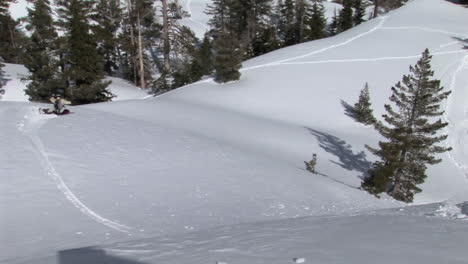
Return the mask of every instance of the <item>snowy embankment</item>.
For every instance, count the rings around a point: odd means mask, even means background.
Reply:
[[[382,211],[375,210],[404,206],[390,199],[377,199],[358,189],[362,176],[374,159],[364,148],[364,144],[375,145],[380,138],[374,130],[356,123],[344,114],[342,103],[354,104],[365,81],[370,83],[372,101],[377,113],[381,114],[390,94],[390,88],[417,60],[424,49],[429,48],[434,56],[433,65],[436,75],[453,94],[446,106],[446,117],[450,122],[448,142],[455,150],[443,156],[444,162],[431,168],[422,193],[416,196],[416,204],[465,201],[468,191],[466,179],[467,142],[468,58],[462,40],[468,38],[468,10],[441,0],[415,0],[403,8],[332,38],[303,44],[274,52],[244,63],[242,81],[222,85],[206,80],[153,99],[125,101],[71,108],[74,114],[58,118],[37,114],[38,104],[0,101],[0,124],[4,136],[0,137],[0,243],[0,263],[91,263],[90,258],[118,264],[141,263],[289,263],[294,258],[305,258],[308,263],[348,263],[409,261],[416,263],[462,263],[468,258],[466,236],[468,232],[466,221],[439,219],[445,216],[464,217],[450,207],[429,206]],[[318,154],[317,176],[305,171],[303,161],[311,158],[313,152]],[[111,246],[90,247],[98,244]]]

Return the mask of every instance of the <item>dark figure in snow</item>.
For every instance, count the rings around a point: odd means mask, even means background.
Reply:
[[[57,114],[61,114],[63,111],[65,106],[61,97],[59,96],[55,96],[51,98],[51,102],[53,103],[54,107],[54,112]]]
[[[51,111],[48,109],[43,109],[42,112],[46,114],[50,114],[63,115],[69,114],[71,112],[67,109],[65,109],[65,105],[67,105],[71,104],[70,102],[64,99],[59,95],[55,95],[50,98],[50,102],[54,105],[54,109],[55,110]]]

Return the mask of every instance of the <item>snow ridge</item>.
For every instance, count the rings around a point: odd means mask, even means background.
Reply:
[[[49,159],[42,142],[37,134],[37,130],[49,119],[54,118],[53,116],[48,116],[42,117],[38,112],[37,107],[32,107],[29,113],[24,116],[24,120],[18,125],[18,130],[28,137],[31,141],[41,160],[41,163],[44,169],[54,182],[59,190],[65,195],[66,199],[84,214],[95,221],[119,232],[130,234],[131,228],[108,219],[101,216],[88,207],[82,202],[79,199],[66,184]]]

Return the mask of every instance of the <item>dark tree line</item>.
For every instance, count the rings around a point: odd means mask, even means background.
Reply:
[[[180,24],[180,20],[188,15],[176,0],[28,0],[31,6],[25,19],[27,35],[20,30],[19,22],[11,18],[7,8],[14,0],[0,0],[0,53],[4,62],[24,64],[31,72],[30,81],[26,92],[32,101],[46,101],[53,93],[61,93],[76,104],[110,101],[113,96],[107,88],[110,83],[105,81],[105,76],[113,76],[126,79],[143,88],[159,94],[199,80],[205,76],[213,76],[217,82],[227,82],[240,79],[241,61],[285,47],[334,35],[361,23],[365,20],[365,8],[363,0],[342,0],[343,8],[335,17],[331,25],[327,25],[322,0],[214,0],[205,12],[211,15],[210,30],[201,41],[189,28]],[[58,14],[53,18],[52,13]]]

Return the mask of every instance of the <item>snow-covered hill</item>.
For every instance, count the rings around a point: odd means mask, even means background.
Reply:
[[[71,108],[74,114],[58,118],[38,114],[39,104],[0,101],[0,165],[0,263],[91,263],[90,259],[120,264],[139,263],[277,263],[292,263],[292,258],[306,258],[307,263],[389,263],[410,261],[414,263],[464,263],[468,257],[466,252],[468,228],[465,221],[441,218],[464,218],[452,204],[468,200],[467,168],[468,90],[468,55],[462,40],[468,38],[468,10],[443,0],[414,0],[404,7],[335,37],[290,47],[245,62],[241,81],[222,85],[206,80],[158,97],[144,100],[130,100]],[[374,130],[356,123],[345,115],[342,102],[354,104],[365,81],[370,83],[372,101],[377,113],[382,113],[392,85],[401,79],[425,48],[431,49],[435,74],[453,94],[446,105],[449,141],[454,151],[443,156],[444,162],[431,168],[422,193],[416,197],[415,207],[384,210],[404,206],[388,198],[378,199],[358,189],[363,174],[374,159],[364,148],[364,144],[375,145],[380,138]],[[311,158],[313,152],[318,154],[318,175],[307,173],[302,162]],[[14,79],[7,84],[7,95],[13,84]]]

